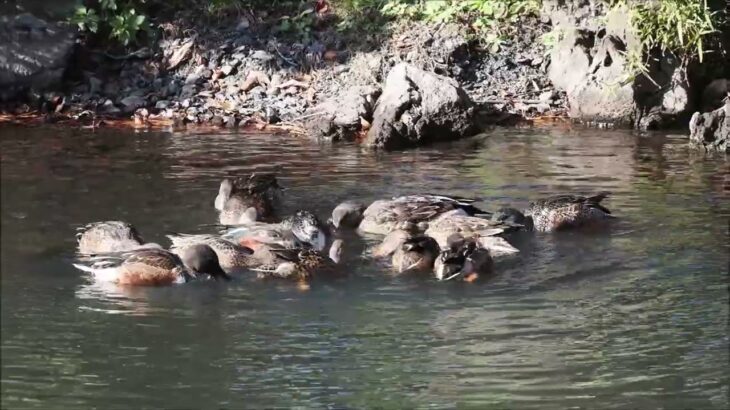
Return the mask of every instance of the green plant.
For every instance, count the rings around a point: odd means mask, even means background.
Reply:
[[[314,11],[311,7],[306,9],[293,17],[287,16],[282,16],[278,27],[278,31],[293,34],[301,37],[304,41],[308,41],[311,34],[312,26],[314,22]]]
[[[715,25],[719,15],[709,9],[706,0],[667,0],[647,2],[628,2],[624,0],[617,0],[612,2],[612,9],[628,14],[632,29],[639,41],[640,48],[636,50],[628,50],[625,54],[627,69],[627,77],[623,83],[627,83],[643,73],[649,79],[647,65],[653,52],[672,53],[679,57],[684,65],[696,58],[701,63],[707,50],[706,43],[710,35],[716,32]]]
[[[497,52],[504,38],[514,30],[514,23],[518,21],[521,16],[529,14],[537,14],[540,7],[540,0],[428,0],[424,1],[390,0],[382,8],[382,13],[396,18],[419,19],[436,22],[459,22],[468,24],[474,31],[477,37],[493,52]]]
[[[138,14],[136,8],[142,5],[146,0],[131,0],[127,1],[109,0],[90,1],[88,5],[79,5],[69,20],[72,24],[76,24],[81,31],[95,34],[104,33],[111,39],[116,41],[125,46],[134,42],[140,32],[147,29],[147,17],[143,14]]]

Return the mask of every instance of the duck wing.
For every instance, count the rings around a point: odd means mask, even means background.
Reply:
[[[575,204],[579,204],[598,209],[608,214],[611,214],[609,210],[601,205],[599,203],[611,193],[607,192],[602,192],[588,197],[584,196],[567,194],[555,195],[531,203],[528,209],[534,211],[541,210],[552,210]]]
[[[160,249],[144,249],[125,253],[123,264],[142,264],[157,268],[164,270],[170,270],[183,266],[181,259],[176,255],[168,251]]]

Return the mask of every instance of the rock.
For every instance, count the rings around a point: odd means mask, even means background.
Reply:
[[[237,124],[236,120],[234,116],[227,116],[229,117],[225,117],[225,126],[228,128],[235,128]]]
[[[342,94],[327,100],[304,112],[304,126],[311,137],[333,140],[352,140],[357,133],[363,129],[362,124],[363,119],[369,124],[374,108],[374,102],[380,94],[380,89],[376,87],[356,87],[345,90]]]
[[[155,108],[159,110],[163,110],[169,107],[170,106],[170,102],[166,100],[160,100],[156,102],[155,107]]]
[[[115,106],[112,100],[108,99],[104,102],[104,103],[102,107],[103,111],[108,114],[117,114],[121,112],[121,110]]]
[[[278,109],[270,105],[268,105],[265,109],[265,118],[268,124],[275,124],[280,122],[281,120],[280,115]]]
[[[183,63],[187,61],[191,57],[194,44],[194,39],[190,39],[179,46],[172,54],[168,61],[167,66],[167,70],[174,70]]]
[[[652,127],[668,124],[692,111],[691,99],[692,91],[680,62],[670,53],[654,55],[649,60],[646,75],[633,75],[631,65],[625,56],[642,52],[641,44],[630,24],[630,16],[620,9],[613,9],[605,14],[601,20],[590,14],[604,11],[600,6],[581,0],[545,0],[543,12],[548,10],[555,29],[562,33],[562,39],[552,48],[548,75],[556,89],[566,92],[570,117],[592,123],[604,123],[621,126]],[[580,20],[570,13],[587,14]]]
[[[477,128],[474,122],[474,105],[464,90],[460,88],[455,80],[419,69],[407,64],[401,63],[393,68],[387,78],[382,94],[376,103],[372,124],[364,144],[371,148],[394,149],[437,141],[451,140],[477,133]]]
[[[689,124],[690,132],[690,143],[695,146],[702,148],[709,151],[714,151],[730,153],[730,101],[727,101],[724,106],[711,112],[703,113],[696,112],[692,117]]]
[[[186,77],[185,82],[186,85],[194,85],[200,82],[201,80],[201,76],[197,74],[193,73],[191,73]]]
[[[546,91],[540,94],[538,100],[545,103],[549,103],[556,98],[555,93],[555,92],[551,90],[550,91]]]
[[[124,112],[133,112],[139,108],[144,107],[147,103],[143,97],[139,96],[132,95],[121,99],[120,103],[124,108]]]
[[[222,116],[214,115],[211,119],[210,121],[212,125],[216,126],[221,127],[225,124],[224,118]]]
[[[349,71],[349,67],[348,66],[343,64],[338,64],[340,65],[336,65],[333,69],[333,72],[335,75],[339,75]]]
[[[270,84],[269,78],[264,72],[258,71],[250,71],[245,80],[241,83],[240,88],[242,91],[247,92],[252,89],[259,85],[266,85]]]
[[[30,14],[25,13],[14,17],[6,16],[0,16],[0,101],[14,99],[19,95],[30,90],[41,92],[57,87],[60,83],[66,68],[75,43],[75,31],[62,24],[49,23]]]
[[[230,75],[234,72],[235,68],[234,66],[230,65],[225,65],[220,68],[221,75],[226,76],[226,77]]]
[[[88,80],[89,84],[89,93],[92,94],[98,94],[101,92],[102,86],[103,84],[101,80],[93,76],[90,76]]]
[[[244,32],[247,31],[250,26],[250,24],[249,20],[245,17],[241,17],[238,24],[236,26],[236,31],[240,32]]]
[[[274,60],[274,56],[271,54],[263,50],[257,50],[251,54],[249,58],[263,62],[269,62]]]

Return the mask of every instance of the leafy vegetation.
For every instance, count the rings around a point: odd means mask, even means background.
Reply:
[[[70,22],[77,25],[81,31],[97,34],[105,33],[110,38],[126,46],[134,42],[141,31],[147,30],[148,26],[147,17],[143,14],[139,14],[136,8],[138,4],[144,3],[144,0],[131,1],[117,0],[97,0],[85,5],[79,5],[70,18]]]
[[[388,0],[381,9],[384,14],[399,18],[418,19],[440,23],[445,22],[457,22],[469,24],[477,36],[489,46],[492,51],[497,51],[504,37],[515,30],[515,25],[521,16],[538,13],[540,8],[540,0],[436,0],[424,1]]]
[[[648,71],[646,67],[653,51],[674,53],[686,64],[695,59],[702,62],[706,53],[710,51],[707,46],[712,34],[717,32],[716,27],[721,17],[720,13],[711,11],[707,4],[707,0],[666,0],[651,2],[628,2],[624,0],[613,1],[612,7],[620,9],[629,15],[632,27],[640,42],[641,50],[628,50],[627,57],[630,74],[634,76]]]

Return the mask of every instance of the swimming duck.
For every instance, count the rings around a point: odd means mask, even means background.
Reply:
[[[385,258],[390,256],[393,270],[399,273],[416,270],[418,271],[431,270],[435,259],[440,251],[438,243],[431,237],[418,233],[417,229],[412,224],[406,229],[397,229],[387,234],[382,243],[373,248],[372,255],[377,258]]]
[[[225,179],[221,182],[218,195],[215,200],[215,207],[219,212],[219,223],[226,225],[236,225],[250,223],[271,216],[275,203],[283,189],[279,184],[274,174],[263,174],[253,173],[247,178]]]
[[[428,194],[423,195],[411,195],[396,197],[389,200],[378,200],[365,209],[359,228],[362,232],[385,235],[393,230],[402,228],[404,224],[415,224],[422,232],[426,229],[429,222],[441,214],[456,209],[461,209],[469,215],[488,214],[472,205],[474,199]]]
[[[90,223],[77,229],[76,237],[78,245],[78,252],[85,255],[107,253],[123,252],[141,248],[161,248],[160,245],[153,243],[145,243],[135,227],[127,222],[119,221],[104,221]]]
[[[522,225],[515,223],[491,220],[469,215],[461,209],[456,209],[441,214],[430,222],[425,234],[434,238],[442,248],[447,248],[450,235],[458,233],[467,239],[478,242],[480,246],[489,250],[492,255],[497,256],[512,254],[520,251],[499,235],[523,229]]]
[[[308,211],[300,210],[293,215],[286,218],[281,222],[272,224],[260,222],[238,227],[223,233],[224,238],[244,246],[249,246],[256,242],[277,245],[286,248],[292,248],[304,246],[310,246],[319,252],[325,248],[328,236],[326,227],[315,215]]]
[[[595,195],[586,197],[575,195],[555,195],[531,203],[523,214],[518,210],[511,208],[504,209],[492,217],[500,220],[523,217],[532,221],[536,230],[546,232],[567,229],[614,218],[609,210],[600,204],[610,193],[602,192]]]
[[[307,248],[287,249],[265,246],[255,251],[262,254],[259,258],[268,258],[268,261],[263,261],[262,265],[254,270],[259,272],[259,278],[266,278],[273,277],[297,280],[301,282],[310,280],[314,277],[323,275],[332,276],[339,276],[344,274],[338,267],[342,251],[343,241],[339,239],[332,242],[328,256],[317,250]],[[266,252],[269,256],[264,256]]]
[[[170,234],[166,236],[172,241],[171,251],[176,254],[181,255],[184,250],[191,246],[202,244],[207,245],[215,251],[221,266],[227,273],[240,268],[248,268],[256,265],[255,261],[251,257],[254,252],[251,248],[246,247],[214,235],[204,234],[191,235],[183,234]]]
[[[206,275],[216,279],[231,279],[220,266],[216,253],[209,246],[200,244],[191,246],[183,250],[180,256],[162,249],[139,249],[124,253],[119,256],[100,257],[90,266],[74,264],[76,268],[92,274],[95,280],[102,282],[109,282],[121,285],[142,286],[156,286],[169,285],[186,282]]]
[[[363,218],[363,214],[366,208],[362,203],[351,201],[344,201],[335,207],[332,212],[332,215],[328,222],[330,222],[336,229],[345,228],[353,229],[358,227]]]
[[[405,240],[401,246],[394,252],[391,260],[393,269],[400,273],[410,271],[430,271],[433,267],[434,262],[440,251],[438,244],[433,238],[425,235],[415,235]]]
[[[437,279],[441,281],[454,280],[460,280],[468,282],[473,282],[483,275],[491,273],[493,269],[493,260],[489,250],[481,247],[477,242],[472,239],[466,239],[460,233],[456,233],[449,236],[447,247],[439,254],[434,263],[434,273]]]

